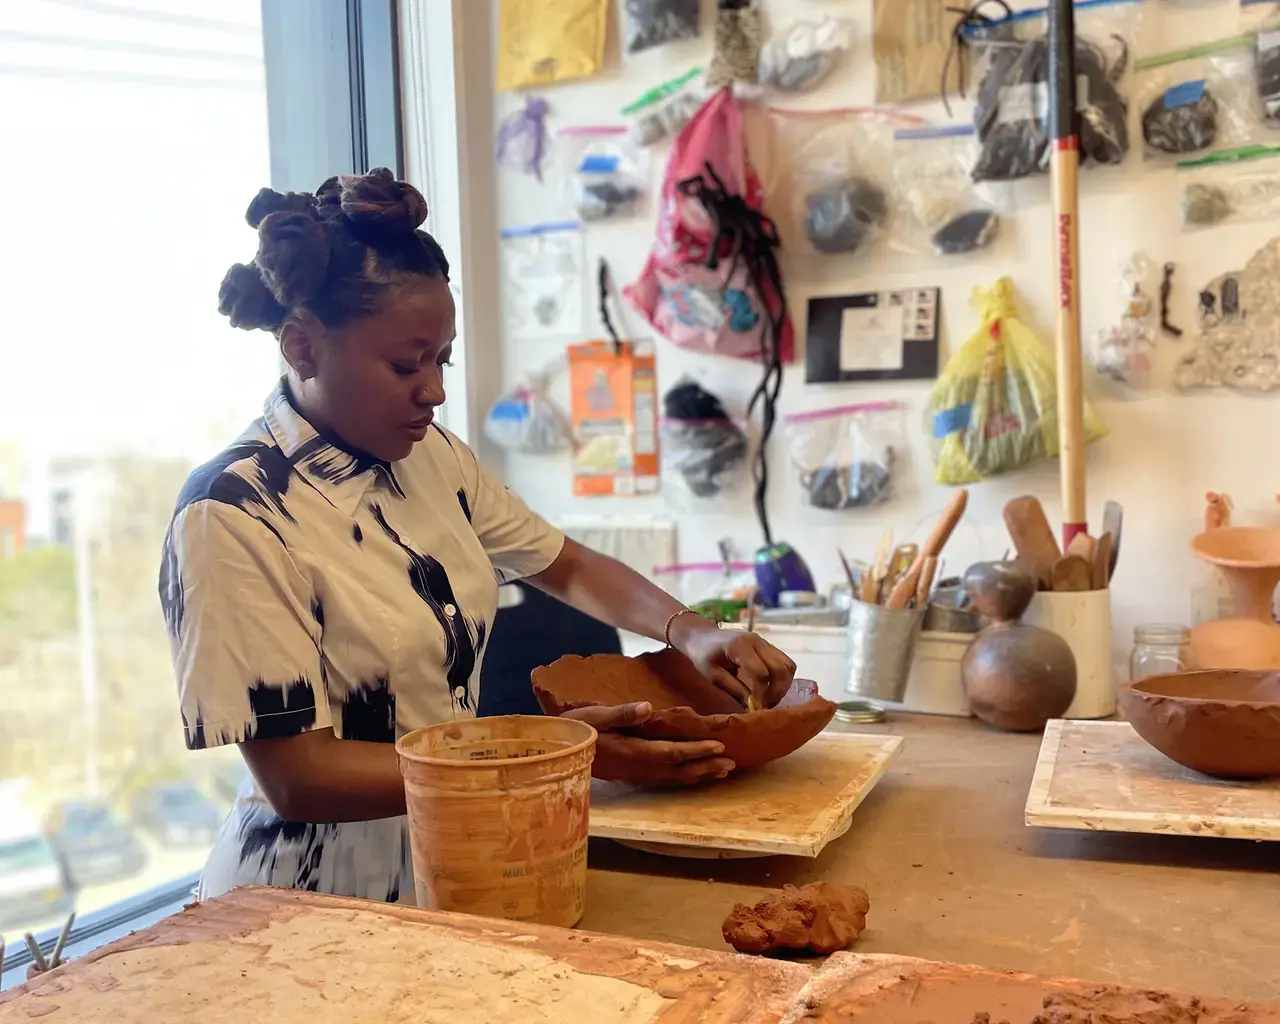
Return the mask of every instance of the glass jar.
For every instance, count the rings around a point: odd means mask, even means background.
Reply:
[[[1134,682],[1152,676],[1188,671],[1189,663],[1190,630],[1181,625],[1169,624],[1144,624],[1134,628],[1134,643],[1130,660],[1130,681]]]

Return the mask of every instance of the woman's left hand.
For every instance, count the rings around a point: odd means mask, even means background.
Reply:
[[[672,624],[670,632],[672,646],[687,656],[707,679],[732,696],[745,707],[749,697],[754,696],[764,707],[773,707],[786,695],[795,677],[796,667],[792,659],[755,633],[738,630],[722,630],[700,614],[681,614]]]

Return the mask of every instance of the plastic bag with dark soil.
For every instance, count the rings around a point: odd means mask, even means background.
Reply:
[[[748,438],[742,426],[730,418],[721,401],[694,381],[684,377],[664,395],[664,415],[660,422],[663,489],[667,495],[697,499],[699,504],[721,496],[736,483],[744,479],[748,452]]]
[[[876,402],[790,414],[785,421],[791,460],[798,474],[807,504],[815,508],[838,510],[870,507],[888,500],[905,441],[903,418],[905,406],[898,402]]]
[[[700,0],[625,0],[625,45],[628,53],[637,53],[669,43],[695,38],[700,34]]]
[[[1035,9],[965,30],[965,38],[975,57],[974,79],[978,81],[973,120],[982,149],[971,173],[975,181],[1009,181],[1047,171],[1049,150],[1048,119],[1050,106],[1047,28],[1044,9]],[[1076,12],[1077,30],[1076,54],[1078,130],[1082,165],[1112,165],[1122,163],[1130,148],[1128,120],[1127,74],[1140,8],[1137,0],[1118,0]]]

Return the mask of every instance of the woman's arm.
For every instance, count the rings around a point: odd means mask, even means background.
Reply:
[[[242,742],[238,747],[275,814],[287,821],[319,824],[371,820],[405,814],[405,794],[396,751],[392,744],[337,739],[331,727],[287,737]]]
[[[743,703],[754,693],[771,707],[784,697],[794,678],[795,666],[791,659],[755,634],[736,631],[722,631],[704,617],[688,611],[683,604],[622,563],[566,538],[560,554],[547,569],[527,579],[530,584],[613,626],[664,642],[669,621],[671,645],[688,656],[711,681]]]

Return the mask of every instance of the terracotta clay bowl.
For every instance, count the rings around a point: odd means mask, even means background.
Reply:
[[[1260,778],[1280,775],[1280,672],[1211,670],[1153,677],[1121,688],[1118,703],[1140,737],[1171,759],[1200,773],[1223,778]]]
[[[832,719],[837,705],[818,696],[816,684],[798,679],[784,700],[775,708],[745,713],[734,699],[704,678],[685,656],[674,650],[668,649],[631,658],[622,655],[566,656],[533,672],[532,681],[536,696],[545,713],[555,715],[593,705],[609,705],[648,700],[655,710],[649,720],[628,732],[650,740],[718,740],[724,744],[724,754],[741,769],[757,766],[790,754],[818,734]]]

